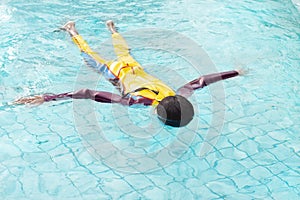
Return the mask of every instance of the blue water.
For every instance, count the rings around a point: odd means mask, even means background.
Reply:
[[[0,199],[299,199],[300,195],[300,138],[299,133],[300,93],[299,88],[300,70],[300,13],[291,1],[203,1],[197,0],[175,1],[126,1],[74,1],[53,0],[49,1],[5,0],[0,3],[0,174]],[[243,68],[248,70],[248,74],[196,92],[191,99],[196,109],[196,117],[189,126],[179,129],[162,126],[152,114],[153,110],[142,106],[127,108],[117,105],[99,104],[87,100],[67,101],[47,103],[38,107],[11,106],[10,102],[19,97],[36,94],[69,92],[82,87],[117,92],[111,85],[99,77],[97,73],[84,65],[78,51],[66,34],[52,32],[68,20],[74,20],[79,31],[94,49],[111,59],[114,55],[110,45],[110,35],[104,26],[107,19],[113,19],[132,46],[132,53],[148,72],[159,77],[174,88],[205,73]],[[208,138],[210,130],[214,130],[213,118],[223,111],[224,115],[213,140]],[[179,39],[175,45],[163,43],[174,36],[188,41],[192,44],[185,46]],[[220,102],[220,110],[213,108],[213,102]],[[186,58],[199,60],[199,67]],[[203,148],[206,143],[212,144],[213,148]],[[199,51],[190,51],[194,44]],[[136,38],[133,33],[140,37],[145,33],[145,38]],[[159,48],[154,48],[156,40]],[[224,93],[225,100],[219,95]]]

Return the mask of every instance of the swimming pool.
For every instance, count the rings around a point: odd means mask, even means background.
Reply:
[[[0,198],[6,199],[198,199],[298,199],[300,195],[299,118],[300,43],[299,12],[291,1],[247,1],[235,2],[214,0],[210,1],[187,0],[183,1],[127,1],[57,0],[40,2],[36,0],[5,0],[0,2],[1,24],[0,47],[0,186]],[[121,33],[125,34],[136,58],[150,72],[161,78],[173,87],[177,87],[181,84],[198,76],[196,68],[187,58],[197,58],[199,52],[188,51],[184,56],[177,52],[186,52],[179,48],[174,53],[160,47],[156,49],[153,38],[161,43],[167,32],[191,42],[208,54],[209,60],[203,53],[199,64],[205,59],[214,62],[200,68],[200,72],[221,71],[229,70],[242,66],[250,71],[247,76],[225,81],[220,85],[197,91],[192,98],[197,114],[191,125],[181,129],[162,127],[151,114],[151,108],[126,108],[116,105],[96,104],[90,101],[64,101],[44,104],[38,107],[12,106],[8,103],[18,97],[34,94],[68,92],[80,87],[91,87],[108,91],[115,91],[111,86],[83,64],[78,52],[66,34],[52,32],[59,26],[69,20],[75,20],[79,31],[90,44],[108,57],[112,57],[108,31],[104,28],[107,19],[115,20]],[[216,112],[212,106],[215,98],[212,94],[222,86],[226,101],[220,101],[225,111],[220,133],[212,143],[216,142],[213,148],[201,155]],[[161,157],[155,156],[171,144],[176,144],[178,140],[187,146],[177,146]],[[135,38],[133,32],[138,36],[145,34],[147,39]],[[138,46],[138,42],[146,42],[147,47]],[[153,37],[149,37],[149,30],[153,30]],[[162,47],[171,47],[167,43]]]

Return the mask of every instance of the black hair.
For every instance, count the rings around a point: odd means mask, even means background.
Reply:
[[[175,127],[179,127],[187,125],[193,118],[194,114],[194,109],[191,103],[184,97],[179,95],[174,95],[176,96],[169,96],[163,99],[158,105],[156,109],[157,109],[158,118],[165,124],[168,125]]]

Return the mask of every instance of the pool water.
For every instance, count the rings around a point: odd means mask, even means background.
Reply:
[[[5,0],[0,3],[0,171],[0,199],[300,199],[300,138],[299,134],[300,96],[299,86],[300,74],[300,15],[296,1],[250,1],[189,0],[181,1],[130,1],[54,0],[50,1],[24,0]],[[196,109],[195,118],[189,126],[180,129],[162,126],[153,114],[153,108],[140,106],[129,108],[117,105],[101,104],[86,100],[51,102],[37,107],[13,106],[9,103],[19,97],[37,94],[66,92],[85,87],[114,92],[118,92],[94,71],[85,66],[78,51],[66,34],[52,31],[69,20],[74,20],[78,30],[95,50],[110,58],[114,56],[104,22],[112,18],[132,46],[132,53],[148,72],[162,79],[171,86],[176,88],[204,73],[242,68],[248,71],[245,76],[231,79],[196,92],[191,99]],[[187,51],[184,57],[180,52],[182,40],[178,40],[179,48],[171,52],[161,48],[151,48],[154,41],[162,42],[166,32],[187,39],[207,53],[208,57],[197,56],[199,52]],[[221,87],[226,101],[220,101],[225,111],[220,131],[213,141],[207,139],[212,126],[213,117],[217,112],[212,105],[215,100],[213,93]],[[198,59],[200,64],[204,60],[213,61],[199,70],[187,58]],[[213,147],[201,154],[205,142],[211,143]],[[140,37],[143,32],[147,38],[135,38],[133,33]],[[144,43],[150,45],[143,48]]]

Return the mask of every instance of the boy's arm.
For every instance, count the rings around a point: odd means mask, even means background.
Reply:
[[[233,71],[230,71],[218,73],[211,74],[202,76],[188,83],[181,87],[177,90],[177,94],[181,95],[185,97],[188,97],[192,95],[194,90],[196,90],[200,88],[202,88],[209,85],[209,84],[214,83],[218,81],[234,77],[240,75],[240,71],[236,70],[231,70]]]
[[[136,102],[131,98],[123,98],[119,95],[108,92],[89,90],[91,89],[83,89],[73,92],[64,93],[58,94],[47,94],[28,97],[24,97],[14,101],[14,104],[32,104],[37,105],[41,104],[45,102],[60,100],[69,99],[71,98],[76,99],[91,99],[98,102],[105,103],[119,103],[125,105],[131,105],[140,102]]]

